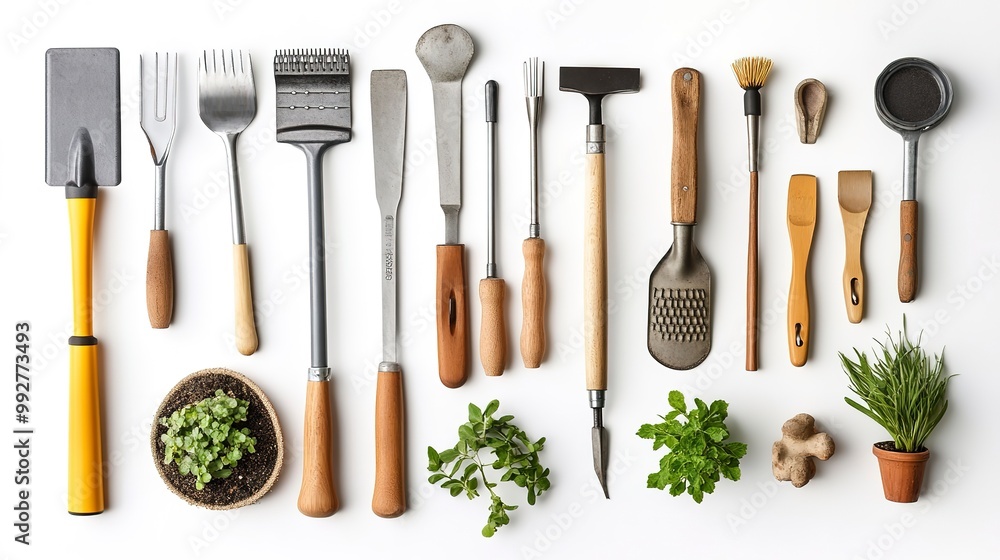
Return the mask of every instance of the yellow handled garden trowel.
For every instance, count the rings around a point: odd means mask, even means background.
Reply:
[[[112,48],[61,48],[48,50],[46,54],[46,183],[51,186],[64,187],[69,211],[73,285],[73,331],[69,341],[69,395],[68,512],[75,515],[91,515],[103,512],[105,506],[103,477],[97,341],[93,331],[92,279],[93,271],[93,234],[98,185],[112,186],[119,185],[121,172],[119,50]]]

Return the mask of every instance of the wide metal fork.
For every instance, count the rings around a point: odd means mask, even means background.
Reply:
[[[236,146],[238,137],[252,121],[256,113],[256,96],[250,55],[241,51],[218,51],[204,52],[199,61],[199,110],[202,121],[224,141],[228,162],[236,290],[236,347],[243,355],[250,355],[256,350],[258,342],[254,323],[242,199],[237,160]]]
[[[168,234],[165,224],[165,198],[166,164],[176,125],[177,88],[177,54],[156,52],[149,66],[145,57],[140,56],[141,93],[141,106],[140,125],[148,139],[155,168],[154,213],[154,227],[151,231],[147,264],[146,292],[148,317],[153,328],[167,328],[172,318],[173,300],[173,281],[172,260]]]

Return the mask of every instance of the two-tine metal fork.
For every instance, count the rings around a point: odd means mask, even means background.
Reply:
[[[240,354],[251,355],[257,350],[258,341],[254,321],[248,256],[236,148],[238,137],[252,121],[256,113],[256,97],[250,55],[241,51],[218,51],[204,52],[199,61],[199,108],[202,121],[224,141],[228,162],[232,224],[235,286],[236,346]]]
[[[173,305],[173,282],[172,259],[167,229],[165,227],[165,197],[166,163],[176,124],[177,82],[177,54],[156,52],[154,56],[153,64],[148,67],[144,57],[140,56],[141,94],[141,109],[140,124],[149,142],[152,156],[156,169],[154,199],[154,227],[151,231],[147,263],[146,290],[147,312],[152,328],[167,328],[171,320]]]

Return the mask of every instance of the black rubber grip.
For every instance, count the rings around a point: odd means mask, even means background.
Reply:
[[[494,80],[489,80],[485,85],[485,98],[486,122],[497,123],[498,88],[498,83]]]
[[[761,97],[759,92],[759,88],[750,88],[745,91],[744,100],[744,105],[745,115],[749,116],[752,115],[760,116],[762,114],[761,107]]]
[[[71,336],[69,339],[69,345],[74,346],[90,346],[97,345],[98,341],[96,337],[92,336]]]

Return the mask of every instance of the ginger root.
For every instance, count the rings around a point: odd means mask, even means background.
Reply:
[[[809,414],[800,413],[784,423],[782,427],[782,438],[772,446],[772,471],[778,481],[791,481],[794,487],[799,488],[805,485],[815,475],[816,469],[813,459],[827,460],[834,454],[835,446],[833,439],[826,433],[816,431],[814,418]]]

